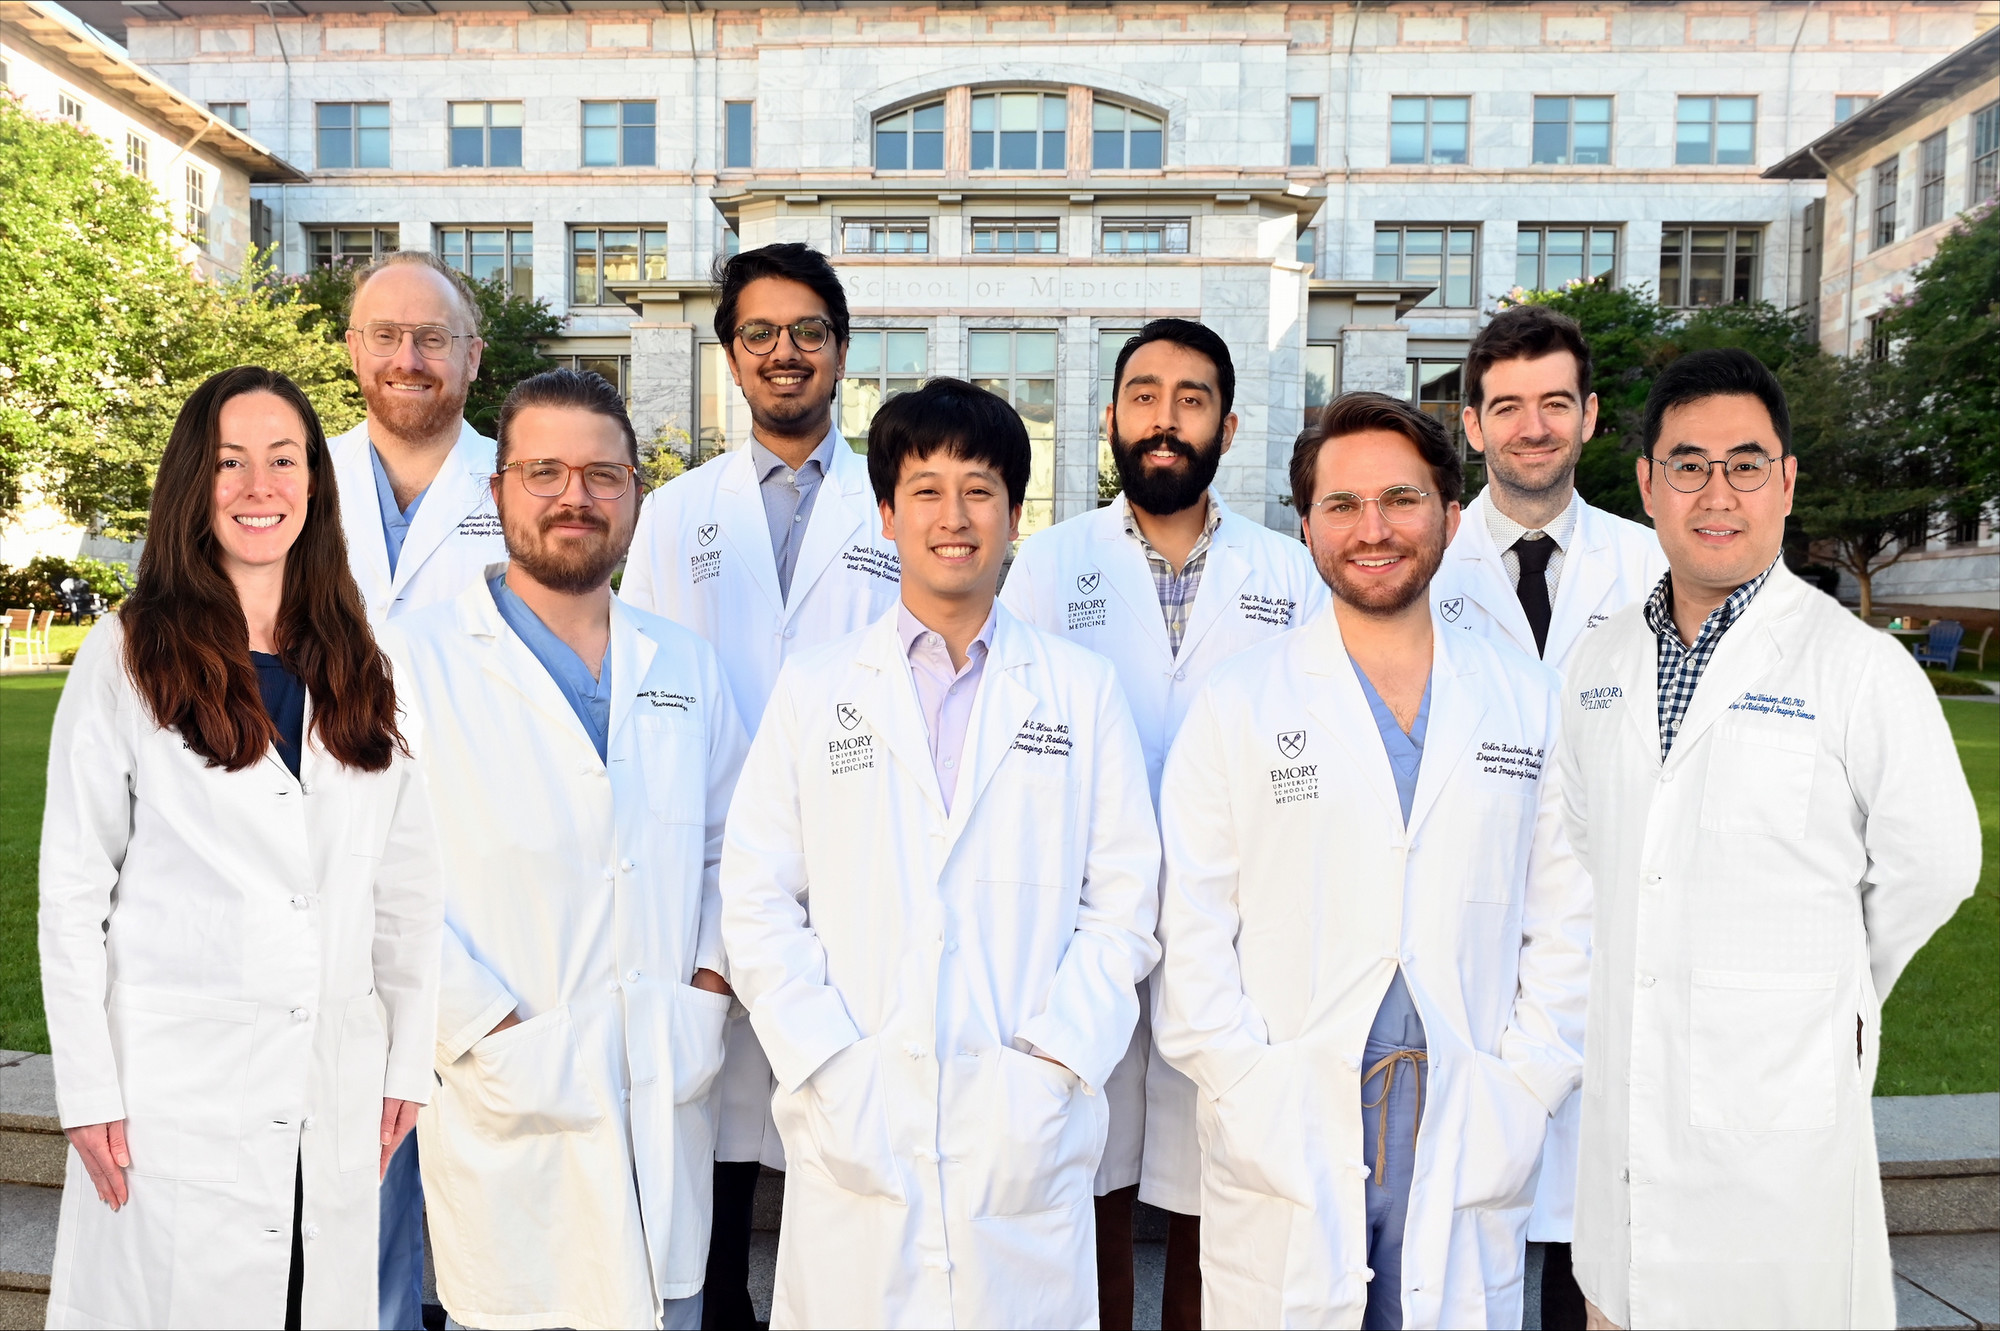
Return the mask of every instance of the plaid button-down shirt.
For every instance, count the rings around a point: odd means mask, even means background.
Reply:
[[[1139,530],[1128,499],[1124,506],[1124,531],[1141,546],[1152,574],[1172,652],[1177,655],[1186,630],[1214,533],[1219,527],[1222,509],[1210,496],[1208,500],[1208,513],[1204,528],[1178,575],[1164,556],[1155,550]]]
[[[1662,762],[1667,758],[1703,673],[1725,632],[1737,621],[1777,566],[1775,562],[1762,573],[1740,586],[1707,616],[1692,646],[1684,646],[1673,618],[1671,573],[1664,576],[1644,606],[1644,616],[1657,641],[1658,724]]]

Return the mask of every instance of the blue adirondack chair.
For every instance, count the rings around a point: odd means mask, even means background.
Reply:
[[[1964,634],[1964,626],[1956,620],[1941,620],[1931,624],[1928,642],[1914,645],[1913,652],[1916,660],[1923,665],[1942,665],[1947,671],[1954,670]]]

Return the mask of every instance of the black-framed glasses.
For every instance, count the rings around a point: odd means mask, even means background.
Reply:
[[[456,340],[474,338],[477,334],[457,334],[445,326],[429,324],[411,325],[385,321],[371,321],[361,327],[347,330],[359,334],[364,349],[377,356],[388,357],[398,351],[405,337],[411,338],[420,354],[426,359],[441,360],[448,357]]]
[[[1711,459],[1697,453],[1685,453],[1649,459],[1662,469],[1670,486],[1680,493],[1696,493],[1707,487],[1713,468],[1722,467],[1724,477],[1732,488],[1740,492],[1754,492],[1763,486],[1782,457],[1774,458],[1761,451],[1744,451],[1719,459]]]
[[[779,332],[788,333],[795,347],[802,352],[816,352],[826,345],[832,334],[831,326],[827,321],[816,318],[807,318],[788,325],[776,325],[761,321],[746,322],[736,329],[736,336],[746,350],[757,356],[768,355],[777,346]]]
[[[1359,524],[1367,504],[1376,503],[1385,521],[1400,525],[1416,521],[1426,508],[1425,502],[1432,494],[1413,485],[1400,485],[1387,488],[1379,496],[1367,497],[1344,491],[1332,492],[1315,501],[1310,509],[1327,526],[1334,529],[1350,528]]]
[[[540,498],[557,498],[568,490],[571,474],[582,473],[586,493],[596,500],[609,501],[621,498],[630,487],[638,468],[626,463],[600,462],[574,466],[558,459],[519,459],[503,465],[498,472],[517,468],[524,487],[530,495]]]

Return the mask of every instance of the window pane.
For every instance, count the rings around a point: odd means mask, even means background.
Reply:
[[[1717,120],[1726,123],[1746,123],[1753,122],[1755,118],[1755,98],[1725,97],[1718,100]]]
[[[1584,233],[1580,230],[1552,230],[1547,233],[1546,283],[1549,289],[1559,289],[1567,283],[1581,280],[1584,275]]]
[[[1002,170],[1031,170],[1036,167],[1038,159],[1037,152],[1036,133],[1031,129],[1026,131],[1004,130],[1000,133],[999,164]],[[1005,119],[1003,105],[1003,124]]]
[[[464,251],[463,247],[464,233],[456,230],[445,230],[439,232],[439,256],[448,265],[461,271],[465,268]]]
[[[1105,131],[1100,129],[1093,132],[1092,141],[1092,169],[1122,169],[1124,165],[1124,135],[1122,130]]]
[[[1615,272],[1617,232],[1608,230],[1596,230],[1591,233],[1591,260],[1588,276],[1594,279]]]
[[[1537,124],[1546,123],[1567,123],[1570,117],[1570,99],[1561,97],[1535,97],[1534,102],[1534,120]]]
[[[622,166],[651,166],[655,164],[655,130],[650,123],[636,126],[627,124],[622,131]]]
[[[1522,232],[1517,257],[1515,285],[1521,289],[1531,291],[1540,289],[1542,285],[1539,272],[1538,233]]]
[[[869,423],[879,409],[881,401],[881,391],[877,380],[846,377],[841,382],[840,424],[842,434],[855,444],[863,446],[856,451],[865,451],[865,438]]]
[[[878,169],[889,170],[907,170],[907,134],[899,130],[878,129],[876,136],[876,164]]]
[[[1044,170],[1053,170],[1062,169],[1066,163],[1065,133],[1060,130],[1044,130],[1042,137],[1042,160],[1041,165]]]
[[[997,98],[991,95],[974,97],[971,102],[971,128],[975,131],[989,132],[996,129],[996,110]]]
[[[1426,118],[1426,98],[1404,98],[1392,98],[1392,123],[1406,123],[1423,124]]]
[[[450,129],[450,166],[455,167],[478,167],[484,165],[484,128],[455,128]]]
[[[913,128],[920,132],[931,131],[942,132],[944,128],[944,108],[942,103],[934,103],[927,106],[917,108],[913,113]]]
[[[912,137],[912,169],[924,171],[942,171],[944,164],[944,138],[942,130],[924,130],[920,128]],[[939,109],[939,118],[943,114]]]
[[[521,230],[510,234],[510,289],[514,294],[525,297],[533,297],[533,251],[531,231]]]
[[[1394,124],[1391,129],[1391,164],[1422,164],[1425,159],[1425,125],[1419,124]]]
[[[522,104],[517,102],[500,102],[490,104],[490,124],[495,127],[508,128],[520,128],[524,123],[524,110]]]
[[[1431,120],[1434,126],[1445,123],[1466,123],[1469,119],[1469,98],[1459,98],[1441,97],[1432,99],[1431,106]]]
[[[1159,169],[1163,164],[1163,136],[1161,131],[1134,128],[1130,133],[1129,166],[1133,169]]]
[[[580,231],[573,234],[572,277],[572,302],[581,305],[593,305],[598,303],[599,295],[595,232]]]
[[[606,284],[636,281],[639,275],[637,233],[632,231],[604,231],[602,235],[603,274]],[[616,298],[608,290],[603,294],[606,304]]]
[[[867,376],[872,377],[878,375],[881,367],[881,346],[883,334],[872,331],[856,331],[851,334],[846,361],[846,374],[851,377]]]
[[[1052,332],[1030,332],[1015,334],[1016,374],[1053,374],[1056,366],[1057,336]]]
[[[1038,97],[1032,94],[1006,94],[999,98],[999,126],[1002,131],[1034,131],[1037,127]]]
[[[1604,165],[1610,163],[1610,125],[1606,123],[1579,123],[1574,129],[1573,165]]]
[[[1577,123],[1601,123],[1608,124],[1612,118],[1613,99],[1606,97],[1580,97],[1573,100],[1573,120]]]
[[[1677,125],[1676,146],[1676,164],[1708,164],[1712,159],[1710,144],[1710,127],[1706,121],[1695,123],[1684,122]]]
[[[1738,232],[1730,299],[1737,302],[1746,302],[1755,299],[1757,266],[1756,237],[1755,232]]]
[[[1318,99],[1293,99],[1291,103],[1290,146],[1290,164],[1297,166],[1315,166],[1317,158]]]
[[[1304,365],[1305,372],[1304,403],[1309,413],[1330,404],[1333,394],[1335,347],[1331,345],[1313,344],[1306,347]]]
[[[1684,97],[1679,99],[1677,106],[1677,121],[1681,123],[1699,123],[1704,125],[1709,124],[1713,111],[1711,98]]]
[[[346,128],[330,128],[323,126],[318,130],[317,153],[317,163],[322,168],[347,168],[352,166],[352,131]]]
[[[484,128],[486,103],[453,103],[450,108],[450,124],[453,128],[474,127]]]
[[[1295,243],[1295,257],[1298,261],[1311,267],[1315,262],[1316,256],[1315,235],[1313,229],[1307,228],[1298,233]]]
[[[984,332],[976,331],[969,334],[969,370],[972,375],[989,377],[1006,376],[1011,371],[1010,354],[1010,335],[1004,332]]]
[[[1688,305],[1712,305],[1721,303],[1725,296],[1728,232],[1719,230],[1696,230],[1691,233],[1688,269]]]
[[[1716,162],[1720,164],[1750,164],[1754,158],[1754,126],[1747,124],[1721,124],[1717,131]]]
[[[1093,101],[1093,131],[1122,131],[1125,126],[1125,113],[1123,108],[1115,104],[1102,101]]]
[[[927,352],[928,334],[921,331],[897,331],[886,334],[886,351],[884,367],[889,374],[921,375],[927,372]]]
[[[390,166],[389,141],[389,130],[385,128],[361,128],[355,132],[358,139],[357,164],[362,167],[386,167]]]
[[[597,126],[585,128],[583,132],[583,160],[585,166],[617,166],[617,128]]]
[[[752,104],[748,102],[731,102],[726,104],[726,134],[725,167],[749,167],[752,163]]]
[[[1430,160],[1432,164],[1462,164],[1466,161],[1467,127],[1461,123],[1434,123],[1431,128],[1432,138]]]
[[[519,167],[522,163],[521,149],[522,131],[519,127],[496,127],[489,131],[489,165],[497,167]]]
[[[386,103],[364,104],[356,106],[357,124],[363,128],[386,128],[390,125],[389,108]]]
[[[1658,296],[1663,304],[1677,307],[1685,304],[1685,296],[1682,288],[1684,233],[1678,229],[1665,229],[1662,234],[1661,278]]]
[[[1451,307],[1464,308],[1473,306],[1473,272],[1474,258],[1468,244],[1463,250],[1455,243],[1449,259],[1445,287],[1445,300]],[[1469,241],[1471,233],[1463,233]]]
[[[618,122],[618,104],[609,102],[583,102],[582,107],[583,116],[582,123],[587,126],[615,126]]]
[[[1567,164],[1568,155],[1569,125],[1565,122],[1549,122],[1537,121],[1533,128],[1533,162],[1547,164]]]
[[[1067,116],[1067,99],[1061,96],[1045,95],[1042,99],[1042,128],[1046,131],[1060,132],[1066,130]]]
[[[622,123],[628,126],[637,125],[651,125],[655,123],[655,103],[648,101],[626,102],[619,104]]]
[[[1399,233],[1392,231],[1378,231],[1375,238],[1374,279],[1383,281],[1400,279],[1401,275],[1398,269],[1398,247]]]

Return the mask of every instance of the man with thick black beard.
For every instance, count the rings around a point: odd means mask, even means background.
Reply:
[[[1151,321],[1119,352],[1114,373],[1114,400],[1105,407],[1106,429],[1124,493],[1108,506],[1070,519],[1023,542],[1000,597],[1007,609],[1041,629],[1066,635],[1114,662],[1139,728],[1156,808],[1164,759],[1190,703],[1216,665],[1237,652],[1303,622],[1325,604],[1328,594],[1302,544],[1229,509],[1211,486],[1236,430],[1233,363],[1223,339],[1200,323],[1170,318]],[[1096,1181],[1100,1319],[1106,1330],[1132,1326],[1132,1208],[1135,1198],[1171,1212],[1161,1325],[1169,1331],[1200,1326],[1199,1171],[1192,1083],[1152,1054],[1148,1024],[1142,1020],[1126,1057],[1105,1088],[1111,1113],[1108,1142]]]

